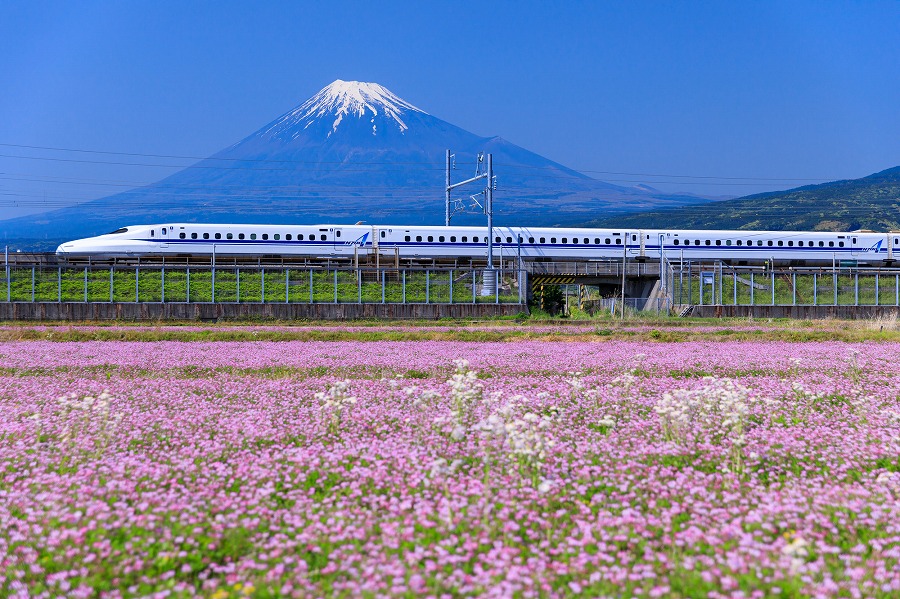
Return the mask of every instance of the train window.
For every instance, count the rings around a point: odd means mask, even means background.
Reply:
[[[238,235],[238,239],[242,240],[245,239],[245,234],[243,233],[239,233]]]
[[[777,243],[778,246],[781,247],[784,245],[782,240],[779,240]]]
[[[726,243],[727,246],[731,246],[732,245],[732,241],[731,240],[727,240]]]
[[[198,238],[198,234],[196,233],[191,233],[191,239],[196,239]]]
[[[337,230],[336,233],[336,237],[341,237],[341,233],[343,233],[339,230]]]
[[[255,233],[251,233],[250,235],[250,239],[252,240],[256,240],[257,238],[257,234]]]
[[[763,241],[761,240],[757,240],[757,246],[761,246],[763,245]]]
[[[533,237],[529,237],[529,243],[532,244],[535,242],[535,238]],[[896,238],[895,241],[896,243]]]
[[[450,239],[451,242],[455,243],[456,241],[456,236],[451,236]]]
[[[546,238],[542,237],[540,238],[539,239],[539,243],[543,244],[545,243],[545,239]]]
[[[622,239],[616,238],[618,239],[615,239],[616,244],[620,245],[624,244],[623,243]]]
[[[637,236],[636,235],[632,235],[632,240],[635,241],[637,240]]]
[[[433,236],[430,236],[430,234],[427,238],[428,242],[433,242]]]
[[[795,244],[794,243],[793,241],[788,241],[788,246],[791,247]],[[798,245],[802,246],[803,241],[799,241],[798,244]]]
[[[521,236],[518,236],[518,244],[522,244],[524,240],[525,239]]]
[[[737,246],[742,246],[742,240],[737,240],[736,243]]]
[[[609,245],[610,244],[610,240],[611,239],[607,238],[606,237],[604,241],[606,245]]]
[[[285,240],[290,241],[292,239],[292,235],[290,234],[286,234],[285,236]]]
[[[564,244],[568,243],[568,238],[564,237],[563,237],[561,241]]]
[[[479,237],[477,236],[473,236],[472,242],[474,243],[478,243],[479,241]]]
[[[556,238],[555,237],[551,237],[550,239],[550,243],[553,244],[557,243],[556,242]]]
[[[233,234],[231,233],[227,233],[226,236],[227,239],[233,239]]]
[[[222,238],[222,237],[221,233],[215,233],[214,236],[214,238],[218,240]]]
[[[381,238],[385,238],[386,237],[386,233],[385,231],[381,231],[380,234]]]
[[[595,238],[594,240],[594,244],[600,245],[600,238]]]
[[[280,240],[280,234],[274,234],[273,237],[274,240]]]
[[[502,242],[502,238],[499,236],[495,236],[495,243],[500,243]],[[511,237],[510,240],[511,242]]]
[[[267,233],[265,233],[261,235],[261,238],[264,240],[268,240],[269,236]]]
[[[179,235],[180,239],[184,239],[186,238],[186,234],[183,232],[182,231]]]
[[[589,244],[590,242],[591,241],[587,238],[584,238],[583,241],[584,244]]]
[[[445,237],[443,236],[439,236],[438,239],[439,242],[443,242],[445,241]]]
[[[767,245],[771,247],[772,246],[774,245],[772,240],[769,240],[767,243]]]
[[[709,239],[705,240],[705,245],[709,246],[710,244],[711,246],[711,240],[707,240]]]
[[[323,234],[319,236],[321,241],[325,241],[327,240],[327,236]]]
[[[150,234],[151,237],[154,237],[155,235],[155,230],[151,229]]]
[[[842,241],[840,242],[839,243],[839,247],[844,247],[844,242]]]
[[[715,243],[716,246],[720,246],[722,245],[721,240],[716,240]]]
[[[577,238],[573,238],[572,243],[574,244],[578,244],[579,242],[578,238],[576,237]]]
[[[421,242],[422,240],[422,236],[416,236],[416,240],[417,242]]]
[[[404,238],[405,241],[407,242],[411,241],[411,237],[408,235],[407,234]]]
[[[203,239],[209,239],[210,237],[209,233],[203,233]]]
[[[673,243],[673,244],[677,246],[678,244],[679,246],[680,242],[678,239],[675,239]]]
[[[466,236],[462,236],[461,238],[461,242],[464,243],[466,243],[468,241],[468,237]]]
[[[507,239],[507,243],[511,243],[513,242],[513,238],[510,236],[508,236]],[[519,238],[520,240],[521,242],[521,238]]]
[[[167,233],[167,230],[164,228],[161,229],[161,234],[164,235],[168,234]]]
[[[299,241],[303,241],[304,240],[304,236],[303,234],[299,234],[298,233],[297,238]]]
[[[834,242],[832,241],[829,242],[829,247],[834,247]]]

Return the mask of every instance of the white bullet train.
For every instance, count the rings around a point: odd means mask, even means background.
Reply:
[[[103,258],[201,255],[238,256],[275,255],[309,257],[351,257],[355,254],[377,253],[404,258],[475,259],[486,258],[488,249],[487,227],[329,225],[256,225],[176,223],[127,226],[107,234],[68,242],[59,246],[56,253],[61,258]],[[662,253],[671,261],[723,261],[734,264],[775,263],[803,265],[851,261],[860,264],[892,264],[900,247],[900,233],[850,232],[667,230],[630,230],[575,228],[493,227],[493,251],[495,259],[520,257],[526,260],[555,260],[658,259]]]

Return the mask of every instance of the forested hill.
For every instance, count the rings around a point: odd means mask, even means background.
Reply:
[[[645,212],[590,221],[586,226],[597,227],[772,230],[802,230],[845,231],[863,229],[879,231],[900,230],[900,167],[895,167],[858,179],[837,181],[821,184],[805,186],[785,191],[757,194],[706,205]]]

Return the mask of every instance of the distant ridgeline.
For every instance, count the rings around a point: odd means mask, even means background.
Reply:
[[[711,204],[650,211],[589,221],[584,225],[591,227],[713,229],[840,231],[867,229],[877,231],[900,230],[900,167],[895,167],[859,179],[838,181],[800,187],[786,191],[757,194]]]

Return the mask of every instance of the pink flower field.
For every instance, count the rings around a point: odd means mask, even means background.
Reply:
[[[782,342],[347,342],[24,342],[0,342],[0,595],[20,597],[470,597],[900,597],[900,390],[895,343]]]

